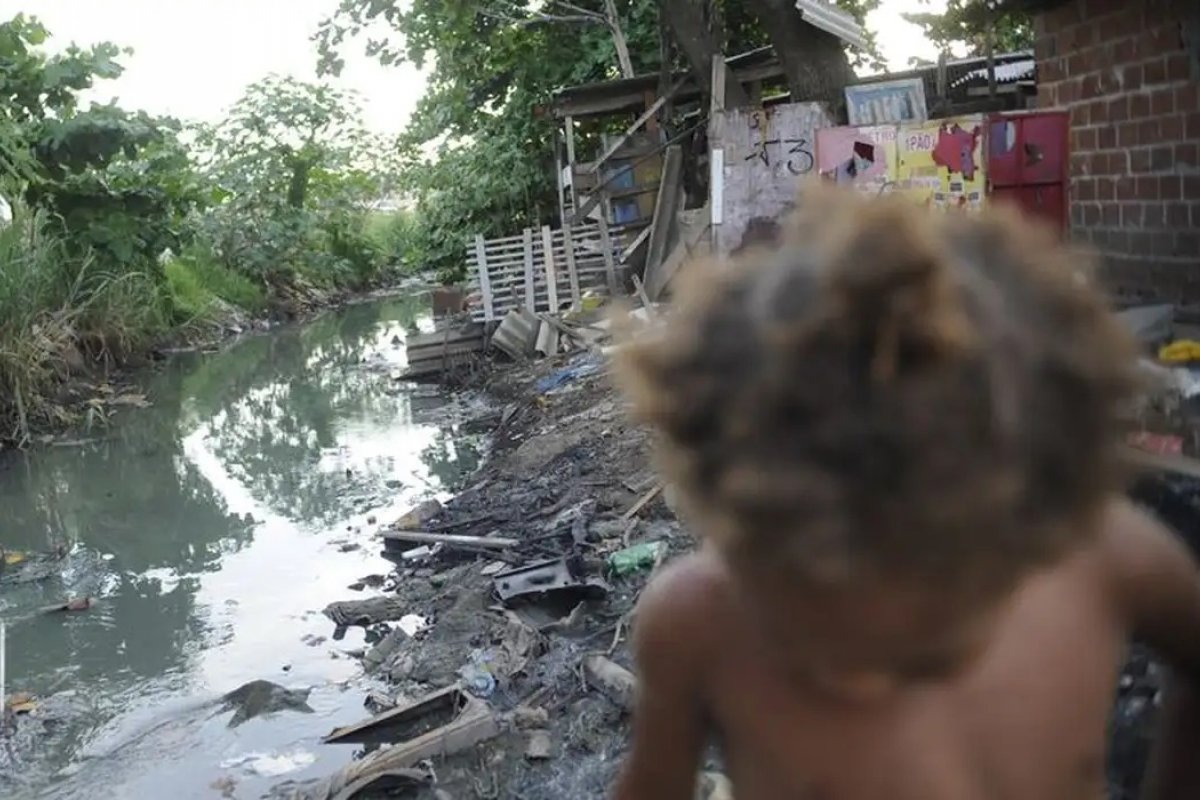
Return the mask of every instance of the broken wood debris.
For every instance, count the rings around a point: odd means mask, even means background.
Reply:
[[[623,520],[628,521],[638,515],[641,511],[658,497],[663,491],[664,485],[659,483],[637,501],[623,516]]]
[[[392,530],[381,533],[386,542],[404,542],[418,544],[434,544],[449,547],[464,547],[488,550],[513,548],[519,545],[520,541],[512,538],[487,536],[485,537],[410,530]]]
[[[352,626],[366,627],[383,622],[399,620],[408,613],[408,606],[401,598],[393,596],[380,596],[359,600],[333,602],[323,610],[323,614],[341,628]]]

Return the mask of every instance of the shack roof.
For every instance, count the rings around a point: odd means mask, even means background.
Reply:
[[[646,107],[646,92],[657,93],[661,77],[656,73],[621,79],[584,84],[560,89],[554,95],[548,111],[556,118],[572,117],[576,119],[627,112],[640,112]],[[727,59],[726,64],[739,81],[744,83],[783,77],[783,69],[772,48],[768,46],[746,52]],[[702,92],[693,80],[688,79],[674,97],[677,103],[700,98]],[[685,79],[685,72],[673,75],[673,81]]]

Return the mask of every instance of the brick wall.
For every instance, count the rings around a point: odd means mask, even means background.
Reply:
[[[1071,0],[1036,16],[1039,107],[1069,109],[1071,120],[1071,220],[1073,237],[1092,246],[1104,256],[1106,280],[1115,292],[1128,299],[1165,300],[1200,307],[1200,40],[1200,0]]]

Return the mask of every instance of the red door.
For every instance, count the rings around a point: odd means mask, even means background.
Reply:
[[[1065,232],[1069,225],[1067,198],[1069,151],[1069,118],[1067,112],[1016,112],[994,116],[989,120],[987,149],[989,193],[996,202],[1013,202],[1032,216],[1045,220]]]

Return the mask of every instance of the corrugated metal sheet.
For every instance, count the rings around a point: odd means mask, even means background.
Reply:
[[[795,6],[800,12],[805,22],[838,37],[848,44],[861,49],[866,49],[867,43],[863,29],[850,14],[836,7],[819,0],[796,0]]]
[[[995,74],[997,83],[1009,83],[1034,76],[1036,69],[1036,60],[1030,59],[995,65]],[[951,87],[958,87],[977,80],[988,81],[988,70],[986,65],[980,68],[973,69],[951,82]]]
[[[529,356],[541,324],[539,318],[525,307],[520,307],[509,311],[491,338],[491,343],[515,360],[523,360]]]

